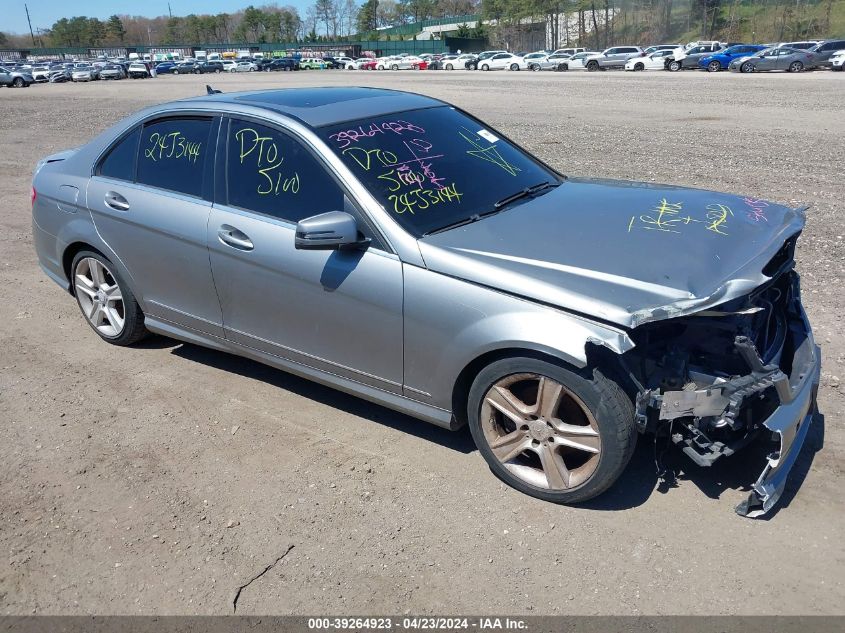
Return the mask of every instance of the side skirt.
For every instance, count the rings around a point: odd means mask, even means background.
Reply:
[[[171,323],[159,318],[147,316],[144,321],[147,329],[155,333],[190,343],[247,358],[364,399],[402,413],[450,430],[455,430],[460,427],[451,412],[395,394],[391,393],[321,370],[230,341],[191,330]]]

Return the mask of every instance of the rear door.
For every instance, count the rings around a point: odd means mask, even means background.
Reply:
[[[222,318],[211,274],[206,241],[207,223],[211,208],[212,178],[218,119],[208,116],[180,116],[153,119],[127,133],[104,156],[87,186],[87,203],[98,232],[120,259],[130,274],[148,315],[192,329],[222,337]]]

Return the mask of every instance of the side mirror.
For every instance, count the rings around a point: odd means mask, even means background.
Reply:
[[[357,224],[355,218],[346,212],[332,211],[300,220],[297,224],[295,238],[295,248],[306,250],[334,250],[352,246],[361,246],[367,244],[370,240],[359,240]]]

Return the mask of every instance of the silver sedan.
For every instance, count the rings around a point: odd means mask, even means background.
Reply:
[[[773,47],[748,56],[732,60],[728,69],[733,72],[750,73],[754,72],[769,71],[801,72],[803,70],[812,68],[816,66],[815,58],[813,54],[807,51],[785,47]]]
[[[467,424],[480,453],[497,476],[524,493],[559,504],[584,501],[604,492],[623,474],[640,434],[658,434],[702,466],[739,450],[753,438],[776,439],[778,446],[739,512],[753,516],[773,508],[813,418],[821,360],[802,306],[793,255],[805,212],[759,199],[657,184],[566,178],[477,118],[443,101],[400,91],[345,87],[210,94],[150,108],[128,117],[83,146],[47,157],[37,164],[32,187],[33,239],[41,269],[74,297],[94,335],[113,345],[131,345],[151,332],[257,360],[452,430]],[[83,338],[86,333],[69,325],[68,335]]]

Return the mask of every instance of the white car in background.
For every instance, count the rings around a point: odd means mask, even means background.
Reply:
[[[222,60],[224,71],[229,72],[235,72],[237,67],[237,63],[233,60]]]
[[[589,58],[596,55],[600,55],[601,53],[593,51],[584,51],[577,53],[561,64],[561,70],[586,70],[586,64]]]
[[[841,71],[845,70],[845,50],[838,50],[833,53],[829,59],[831,65],[831,69],[835,71]]]
[[[376,70],[386,70],[390,68],[390,63],[394,58],[390,56],[380,57],[376,59]]]
[[[444,70],[453,70],[457,69],[464,70],[468,61],[475,58],[475,55],[469,54],[462,54],[452,59],[444,61],[443,66]]]
[[[254,72],[258,70],[258,66],[254,63],[250,61],[241,61],[237,63],[234,72]]]
[[[33,66],[29,72],[33,78],[37,82],[48,82],[49,78],[50,70],[48,66]]]
[[[644,57],[637,57],[629,59],[625,65],[625,71],[631,71],[654,70],[665,70],[667,65],[667,60],[673,58],[674,49],[662,49],[654,52]]]
[[[510,53],[498,53],[489,58],[479,62],[478,67],[481,71],[498,70],[504,69],[517,71],[527,69],[528,66],[524,58]]]
[[[372,61],[371,58],[364,57],[359,59],[351,60],[345,64],[344,68],[348,70],[360,70],[362,64]]]

